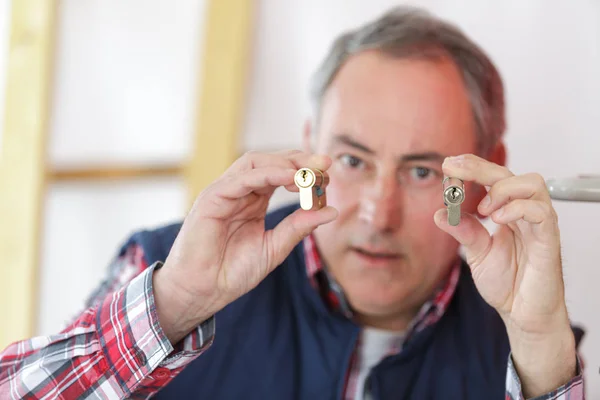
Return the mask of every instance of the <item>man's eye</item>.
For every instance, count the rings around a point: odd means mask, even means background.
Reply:
[[[431,169],[424,167],[415,167],[411,169],[411,174],[414,178],[419,180],[423,180],[433,175],[433,171]]]
[[[363,161],[360,159],[354,156],[347,154],[340,156],[340,159],[343,164],[352,168],[359,168],[363,166]]]

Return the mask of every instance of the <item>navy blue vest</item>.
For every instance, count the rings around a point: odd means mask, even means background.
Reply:
[[[350,360],[360,328],[350,320],[328,309],[307,278],[301,244],[299,244],[282,264],[253,290],[216,314],[216,334],[214,344],[156,395],[158,399],[261,399],[303,399],[316,400],[342,399],[345,380]],[[474,286],[467,264],[462,269],[455,295],[441,320],[413,337],[398,355],[387,357],[372,370],[367,382],[375,399],[462,399],[504,399],[505,381],[509,351],[509,344],[504,325],[495,310],[486,304]],[[152,231],[143,231],[133,235],[129,242],[137,242],[143,246],[148,262],[164,261],[180,227],[176,224]],[[288,206],[270,213],[266,219],[266,228],[271,229],[298,206]]]

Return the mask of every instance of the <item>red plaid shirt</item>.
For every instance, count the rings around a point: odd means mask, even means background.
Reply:
[[[0,399],[19,399],[144,398],[149,398],[169,382],[183,369],[211,345],[215,332],[215,319],[211,318],[200,325],[177,345],[172,346],[159,325],[155,307],[152,286],[153,271],[159,264],[147,266],[141,248],[133,246],[111,264],[108,276],[87,302],[87,307],[76,320],[60,333],[45,337],[37,337],[14,343],[0,353]],[[304,243],[308,275],[329,305],[351,317],[351,313],[340,287],[328,277],[322,265],[312,237],[308,236]],[[458,264],[452,268],[449,277],[430,302],[426,303],[412,323],[409,332],[414,333],[435,322],[442,316],[454,292],[459,274]],[[580,375],[564,386],[538,399],[573,400],[584,399],[583,381]],[[523,399],[517,374],[509,357],[508,364],[506,399]],[[358,370],[358,361],[356,355],[348,368],[346,398],[353,398]],[[402,349],[390,349],[390,353],[396,353]]]

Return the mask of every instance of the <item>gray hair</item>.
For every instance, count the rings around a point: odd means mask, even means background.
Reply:
[[[468,91],[475,121],[477,137],[477,150],[479,154],[487,155],[502,137],[505,127],[504,91],[501,77],[493,63],[480,47],[471,40],[457,27],[423,10],[408,6],[400,6],[394,8],[372,21],[354,30],[345,32],[334,41],[327,55],[313,76],[311,82],[310,94],[315,120],[318,121],[323,97],[343,64],[353,55],[366,50],[378,50],[395,57],[437,58],[448,55],[459,68]]]

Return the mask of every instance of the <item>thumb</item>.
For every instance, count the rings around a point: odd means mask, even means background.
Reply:
[[[447,223],[448,213],[447,209],[440,209],[434,215],[434,221],[439,228],[454,237],[460,244],[464,246],[466,253],[467,263],[473,268],[485,258],[491,249],[492,238],[487,230],[479,220],[474,216],[470,214],[462,214],[460,222],[457,226],[452,226]]]
[[[309,211],[298,209],[279,223],[274,229],[266,232],[270,237],[268,241],[271,245],[268,251],[270,263],[269,269],[271,270],[284,261],[284,260],[298,243],[320,225],[333,221],[338,216],[338,211],[332,207],[328,206],[319,210]]]

